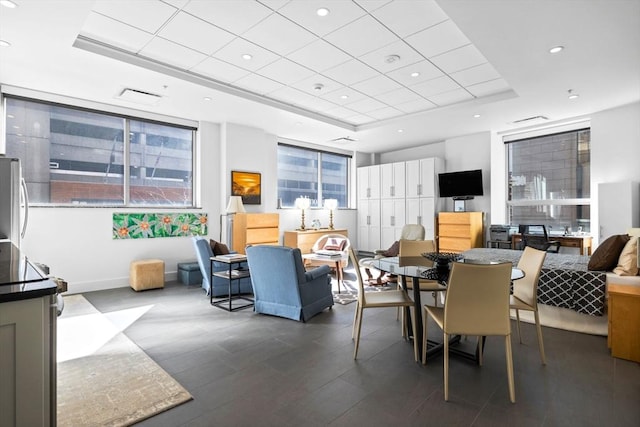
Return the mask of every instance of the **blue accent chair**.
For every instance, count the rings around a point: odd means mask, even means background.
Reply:
[[[201,236],[193,236],[193,242],[197,259],[202,275],[202,287],[210,296],[211,265],[210,258],[213,254],[209,241]],[[231,290],[233,294],[249,294],[253,293],[251,278],[247,277],[242,279],[233,281]],[[213,276],[213,297],[227,296],[229,292],[229,284],[227,279]],[[225,263],[215,262],[214,260],[213,266],[214,272],[228,271],[229,265]],[[246,269],[248,266],[246,262],[242,262],[239,266]],[[238,293],[238,284],[241,290]],[[234,264],[234,268],[237,268]]]
[[[334,304],[331,289],[330,269],[329,265],[323,265],[307,272],[304,267],[300,249],[281,246],[260,245],[247,247],[246,252],[254,290],[254,311],[260,313],[283,317],[298,321],[306,321],[315,315]]]

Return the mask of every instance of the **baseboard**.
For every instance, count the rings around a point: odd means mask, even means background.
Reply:
[[[126,287],[129,287],[129,278],[127,275],[126,277],[114,278],[103,280],[93,281],[77,282],[69,283],[67,292],[62,295],[67,295],[83,293],[103,290]],[[172,271],[170,272],[165,272],[165,283],[171,281],[177,281],[177,271]]]

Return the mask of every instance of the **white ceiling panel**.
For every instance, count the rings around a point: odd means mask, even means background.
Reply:
[[[420,100],[411,101],[406,103],[400,104],[395,105],[395,108],[406,113],[412,113],[420,111],[425,111],[436,107],[436,105],[429,101],[425,99],[418,99]]]
[[[429,98],[433,95],[450,91],[461,88],[458,84],[448,76],[442,76],[413,86],[410,88],[419,94],[424,97]]]
[[[336,66],[330,69],[323,71],[322,74],[335,80],[345,85],[350,85],[374,77],[379,73],[367,65],[355,59],[354,59]]]
[[[436,104],[440,106],[453,104],[459,102],[473,99],[473,96],[464,89],[457,89],[455,90],[435,95],[430,97],[429,100]]]
[[[398,40],[396,36],[368,14],[357,20],[325,36],[324,39],[333,44],[354,57],[358,57],[392,43]]]
[[[214,57],[237,66],[251,71],[255,71],[277,60],[279,56],[270,51],[241,38],[237,38],[215,53]],[[246,60],[241,56],[247,53],[253,57],[249,60]]]
[[[371,12],[378,9],[391,2],[393,0],[352,0],[364,9],[368,11],[369,12]]]
[[[343,88],[343,85],[335,81],[324,76],[319,74],[316,74],[312,76],[304,79],[291,85],[293,87],[310,94],[315,96],[319,96],[325,94],[330,93],[339,89]],[[321,89],[315,89],[318,84],[322,85]]]
[[[183,8],[190,0],[162,0],[163,2],[168,3],[175,7],[179,9]]]
[[[361,114],[360,114],[346,118],[347,121],[352,123],[356,125],[359,125],[371,122],[373,121],[373,118],[367,115]]]
[[[506,91],[510,88],[508,84],[504,79],[501,78],[493,80],[466,87],[467,90],[477,97],[481,97]]]
[[[377,99],[390,105],[394,105],[401,104],[420,99],[423,98],[411,90],[403,87],[402,88],[381,94],[376,96],[376,100]]]
[[[307,97],[299,100],[298,104],[306,108],[323,113],[328,110],[336,108],[336,105],[330,102],[318,97]]]
[[[444,75],[444,73],[427,60],[424,60],[419,62],[387,73],[386,75],[401,84],[408,86],[414,85],[422,82],[436,78]],[[413,73],[419,73],[416,76],[412,76]]]
[[[423,54],[427,59],[440,54],[466,45],[470,43],[468,39],[451,20],[449,20],[407,37],[405,40]]]
[[[292,1],[288,3],[277,12],[296,22],[318,36],[323,36],[363,16],[366,12],[354,3],[349,1],[304,0],[306,1]],[[318,16],[316,12],[320,8],[328,8],[330,12],[327,16],[322,17]]]
[[[259,0],[259,2],[273,10],[278,10],[288,3],[290,1],[288,0]]]
[[[286,56],[289,58],[289,59],[302,65],[320,72],[334,67],[351,59],[350,56],[323,40],[320,39]]]
[[[244,33],[243,37],[272,51],[281,55],[286,55],[308,44],[317,39],[315,35],[306,30],[300,26],[277,14],[272,14],[262,21]]]
[[[226,83],[236,82],[235,81],[249,74],[250,72],[239,67],[214,58],[208,58],[203,61],[190,70],[194,72]]]
[[[430,59],[435,65],[448,74],[458,71],[473,67],[487,62],[484,56],[472,45],[468,45],[461,47],[431,58]]]
[[[401,88],[401,85],[397,83],[391,79],[383,75],[379,75],[372,78],[352,85],[353,88],[370,96],[375,96],[379,94],[389,92]]]
[[[367,115],[368,115],[376,119],[381,120],[389,118],[398,116],[402,114],[402,112],[392,107],[384,107],[384,108],[368,112]]]
[[[280,58],[274,62],[258,70],[257,73],[261,75],[284,84],[289,85],[309,77],[315,74],[313,71],[289,60],[284,58]]]
[[[201,53],[161,38],[156,37],[140,51],[140,55],[173,65],[181,69],[188,70],[207,58],[207,56]]]
[[[281,100],[284,102],[291,104],[296,104],[296,101],[307,98],[313,96],[294,88],[288,86],[277,90],[270,93],[269,96],[275,99]]]
[[[324,111],[325,114],[334,117],[342,119],[345,119],[353,116],[358,114],[354,111],[350,109],[343,107],[336,107],[331,109]]]
[[[284,85],[265,77],[255,74],[250,74],[234,82],[234,85],[244,88],[256,93],[263,95],[275,91],[284,87]]]
[[[319,95],[322,97],[322,98],[339,105],[344,105],[348,103],[352,103],[362,99],[366,98],[367,96],[351,88],[345,86],[340,88],[329,93]]]
[[[405,37],[442,22],[448,19],[446,15],[434,0],[407,0],[403,1],[393,1],[372,12],[372,15],[377,18],[386,26],[401,37]]]
[[[199,51],[205,54],[210,55],[234,39],[234,35],[209,23],[184,12],[180,12],[174,17],[160,30],[159,35],[166,39]]]
[[[359,101],[347,104],[346,107],[355,111],[359,113],[365,113],[383,108],[387,106],[383,103],[372,98],[368,97]]]
[[[84,25],[81,34],[104,43],[109,43],[116,47],[137,53],[141,49],[153,38],[153,35],[113,19],[91,11]]]
[[[93,10],[96,12],[112,18],[147,32],[154,34],[160,29],[168,19],[179,10],[165,3],[155,0],[120,1],[116,2],[105,0],[99,0],[95,2]]]
[[[381,48],[359,57],[360,60],[382,73],[387,73],[399,68],[416,63],[425,59],[402,40],[399,40]]]
[[[241,34],[260,22],[272,13],[272,10],[257,2],[249,1],[228,0],[200,1],[190,1],[184,8],[184,10],[219,27],[236,34]]]
[[[454,73],[449,75],[460,84],[465,87],[484,82],[497,79],[501,76],[499,74],[490,64],[487,63]]]

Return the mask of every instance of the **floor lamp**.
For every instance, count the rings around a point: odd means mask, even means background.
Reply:
[[[230,218],[227,222],[227,232],[229,249],[233,251],[233,223],[234,217],[236,213],[242,213],[246,212],[245,208],[244,208],[241,196],[230,196],[228,204],[226,208],[226,215]]]

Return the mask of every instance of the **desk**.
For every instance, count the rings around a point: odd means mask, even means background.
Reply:
[[[246,255],[239,254],[227,255],[223,255],[215,256],[210,258],[211,268],[214,276],[228,280],[228,297],[219,300],[213,301],[213,289],[210,293],[210,304],[230,312],[246,308],[253,307],[254,303],[252,299],[239,295],[232,295],[232,284],[234,280],[238,280],[250,276],[249,269],[232,269],[235,265],[240,266],[240,264],[247,261]],[[228,264],[229,268],[226,272],[224,271],[214,272],[213,261]],[[237,300],[249,302],[248,303],[234,307],[232,302]],[[240,286],[238,282],[238,293],[240,293]]]
[[[346,252],[344,252],[338,257],[333,257],[323,256],[315,253],[303,254],[302,256],[303,260],[309,260],[315,263],[334,265],[336,270],[336,274],[338,285],[338,293],[341,293],[340,286],[341,282],[343,282],[343,271],[342,266],[344,262],[348,261],[348,256]]]
[[[422,338],[423,321],[422,316],[422,307],[419,282],[420,279],[434,279],[438,277],[437,267],[399,265],[399,257],[387,257],[373,260],[371,265],[380,270],[389,273],[403,276],[403,283],[406,283],[406,278],[411,276],[413,287],[413,295],[416,331],[413,334],[413,339],[416,340],[418,349],[421,355],[423,346],[428,344],[427,353],[427,357],[443,352],[443,344],[430,341],[423,343]],[[475,354],[462,351],[454,347],[450,347],[450,352],[475,362],[479,364],[478,351],[477,347]],[[512,268],[511,280],[516,280],[524,277],[524,272],[517,268]],[[454,336],[448,343],[453,344],[460,342],[460,336]],[[403,264],[406,262],[409,257],[403,257]]]
[[[549,240],[558,241],[561,247],[565,247],[578,248],[580,252],[580,255],[591,255],[592,249],[592,237],[587,235],[575,236],[563,236],[549,235]],[[521,235],[517,233],[512,235],[511,240],[511,245],[513,249],[517,249],[519,244],[522,240]]]

